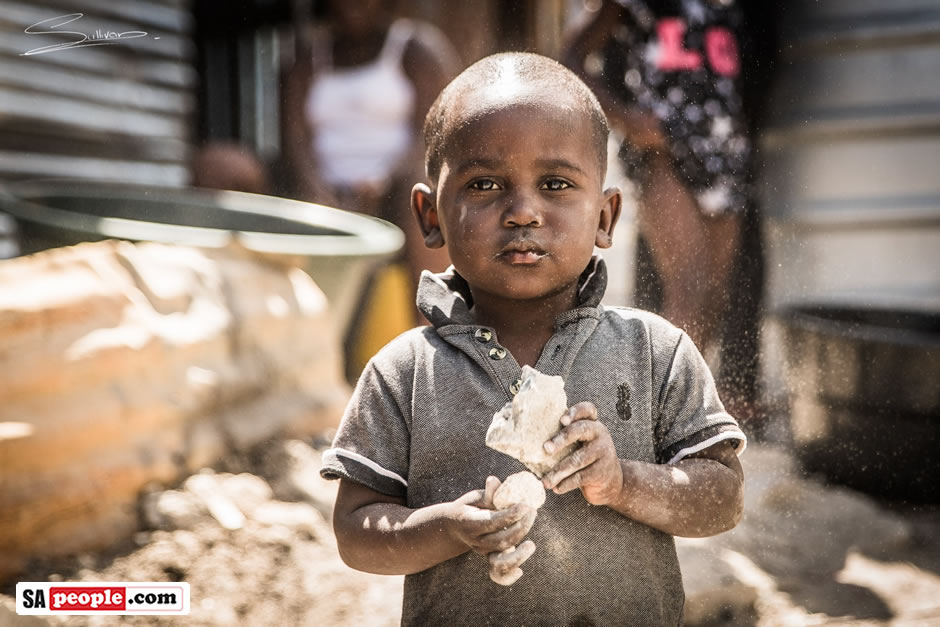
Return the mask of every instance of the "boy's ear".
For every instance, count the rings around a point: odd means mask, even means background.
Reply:
[[[604,202],[600,213],[598,227],[595,240],[595,245],[599,248],[610,248],[613,242],[612,238],[615,226],[620,216],[622,207],[622,192],[618,187],[614,186],[604,191]]]
[[[413,186],[411,194],[411,208],[417,220],[423,236],[426,247],[434,249],[443,247],[445,243],[439,220],[433,192],[425,183],[418,183]]]

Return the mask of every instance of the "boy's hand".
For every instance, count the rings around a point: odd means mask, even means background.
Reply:
[[[580,442],[580,446],[558,463],[554,469],[544,475],[543,484],[559,495],[580,487],[586,501],[595,505],[607,505],[618,499],[623,487],[623,471],[610,434],[605,425],[597,420],[596,406],[589,402],[582,402],[573,406],[560,420],[564,428],[544,444],[546,451],[550,453],[569,445]]]
[[[452,535],[477,553],[484,555],[503,552],[518,545],[525,537],[535,520],[536,510],[528,506],[517,504],[502,510],[495,510],[493,504],[493,495],[500,484],[499,479],[491,476],[487,480],[485,490],[474,490],[454,501],[454,507]]]

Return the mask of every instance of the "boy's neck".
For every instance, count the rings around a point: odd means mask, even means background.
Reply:
[[[517,300],[494,298],[487,294],[474,294],[474,304],[471,312],[476,322],[482,325],[492,327],[496,331],[500,344],[509,350],[520,365],[534,366],[544,346],[554,334],[554,326],[556,318],[563,313],[577,307],[577,286],[573,285],[560,292],[536,301],[528,300]]]

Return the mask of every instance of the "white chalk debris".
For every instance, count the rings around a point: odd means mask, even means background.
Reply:
[[[495,509],[505,509],[517,503],[526,505],[536,510],[544,504],[546,497],[545,489],[539,479],[532,473],[525,471],[521,471],[506,478],[496,490],[493,496],[493,502]],[[522,569],[518,566],[507,572],[501,572],[491,563],[489,574],[491,580],[499,585],[510,586],[518,580],[523,574]],[[518,550],[523,552],[521,560],[526,560],[533,553],[535,546],[530,540],[515,547],[511,547],[501,552],[500,557],[511,555]]]
[[[561,429],[560,419],[568,409],[563,379],[559,376],[548,376],[528,366],[523,366],[521,387],[514,399],[495,414],[487,433],[485,441],[487,446],[518,459],[537,476],[541,477],[574,449],[574,444],[552,454],[545,453],[543,444]]]
[[[541,481],[533,473],[522,471],[509,476],[494,492],[493,503],[496,509],[504,509],[518,503],[537,509],[543,505],[546,498],[545,489]]]

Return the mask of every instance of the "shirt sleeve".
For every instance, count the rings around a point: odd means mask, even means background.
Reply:
[[[676,346],[672,361],[666,375],[656,430],[657,447],[656,456],[659,463],[671,464],[724,440],[730,440],[739,456],[746,446],[746,438],[733,417],[726,412],[719,398],[713,377],[701,354],[687,335],[682,333]]]
[[[331,448],[323,453],[320,475],[327,479],[349,479],[383,494],[406,497],[410,438],[407,418],[401,407],[408,407],[371,361],[366,367],[357,384],[340,424]]]

